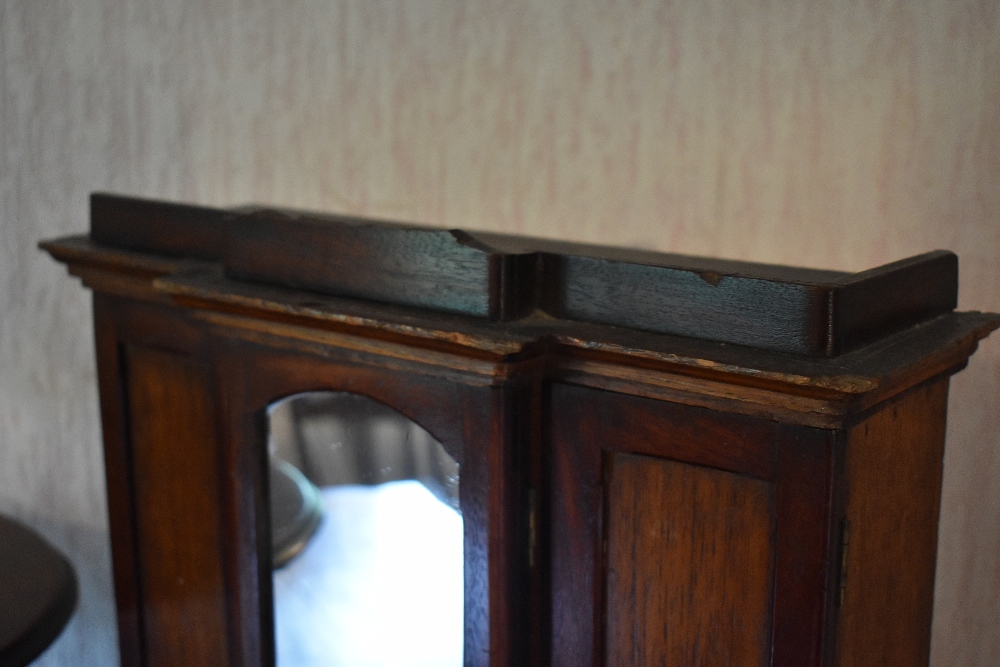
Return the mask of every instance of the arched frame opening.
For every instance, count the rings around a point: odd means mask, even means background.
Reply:
[[[460,502],[460,466],[433,434],[392,408],[361,394],[312,390],[284,398],[268,407],[269,496],[276,665],[280,667],[309,667],[325,664],[383,667],[462,667],[463,657],[464,603],[464,538]]]
[[[266,447],[268,406],[289,396],[316,391],[344,392],[367,397],[396,411],[428,431],[461,466],[460,502],[464,526],[464,665],[507,664],[506,658],[525,650],[527,638],[510,635],[511,619],[521,603],[511,589],[521,589],[526,575],[526,486],[515,474],[515,460],[527,444],[527,432],[517,414],[529,410],[515,381],[497,387],[488,376],[379,356],[358,355],[356,351],[323,348],[322,354],[310,354],[311,350],[285,350],[229,339],[218,357],[217,376],[223,398],[221,409],[222,469],[230,472],[222,487],[224,511],[232,521],[223,520],[223,546],[233,567],[226,569],[232,596],[229,613],[233,644],[240,647],[246,663],[274,664],[273,603]]]

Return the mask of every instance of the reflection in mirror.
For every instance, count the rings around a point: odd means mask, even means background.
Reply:
[[[459,667],[462,663],[463,633],[463,526],[459,503],[459,465],[427,431],[394,410],[368,398],[349,393],[313,392],[284,399],[268,408],[274,604],[277,667],[331,666],[344,667]]]

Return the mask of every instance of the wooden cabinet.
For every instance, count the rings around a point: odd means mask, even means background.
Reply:
[[[127,665],[270,665],[274,651],[265,411],[275,400],[309,390],[351,391],[388,405],[429,431],[461,466],[460,502],[464,519],[465,601],[464,661],[468,666],[771,665],[921,665],[928,659],[948,381],[1000,321],[994,314],[956,313],[957,257],[940,251],[858,274],[788,268],[265,210],[219,210],[95,194],[90,234],[41,244],[94,290],[94,313],[122,662]]]

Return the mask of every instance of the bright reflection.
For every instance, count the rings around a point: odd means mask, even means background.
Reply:
[[[356,486],[329,487],[321,491],[327,515],[305,550],[286,567],[274,573],[276,642],[278,665],[290,667],[294,665],[437,667],[462,665],[463,592],[462,518],[416,481],[400,481],[372,487]]]
[[[281,413],[282,403],[271,409],[271,451],[293,461],[317,487],[323,517],[302,550],[273,575],[277,666],[284,667],[458,667],[462,665],[464,596],[462,515],[450,505],[457,504],[457,466],[425,430],[384,406],[350,394],[303,395],[313,403]],[[427,470],[441,469],[438,484],[429,479]],[[399,474],[387,472],[387,467],[409,470]],[[323,410],[322,400],[332,400],[332,408]],[[369,484],[346,483],[353,478]],[[347,463],[371,460],[362,466]],[[294,408],[295,398],[283,407]]]

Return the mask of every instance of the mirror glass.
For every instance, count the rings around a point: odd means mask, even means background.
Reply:
[[[315,392],[296,395],[273,404],[268,410],[274,606],[276,662],[279,667],[461,667],[463,641],[463,524],[459,502],[459,465],[426,430],[389,407],[360,395],[337,392]]]

